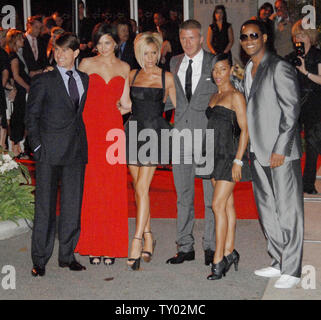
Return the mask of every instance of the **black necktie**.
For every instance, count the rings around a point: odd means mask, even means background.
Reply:
[[[76,108],[77,109],[79,105],[79,94],[75,78],[73,76],[73,71],[69,70],[71,71],[67,71],[66,73],[69,77],[68,84],[69,94]]]
[[[188,101],[190,102],[190,101],[192,94],[192,66],[193,60],[191,59],[190,58],[188,67],[186,71],[185,86],[185,93]]]

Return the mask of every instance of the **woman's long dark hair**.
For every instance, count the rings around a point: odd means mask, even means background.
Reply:
[[[223,12],[223,23],[222,23],[223,25],[227,23],[227,17],[226,10],[224,5],[218,5],[214,8],[213,15],[213,24],[216,24],[216,20],[215,15],[218,10],[222,10]]]
[[[260,11],[264,9],[264,10],[269,8],[271,10],[271,14],[275,13],[274,12],[274,9],[272,4],[268,2],[265,2],[265,3],[261,5],[261,6],[258,10],[257,16],[259,19],[260,15]]]
[[[111,37],[116,43],[118,49],[119,38],[118,36],[116,27],[112,25],[104,23],[100,23],[96,25],[95,26],[92,33],[92,39],[94,46],[95,47],[96,47],[99,41],[102,36],[107,35]],[[117,50],[115,48],[115,54],[117,54]]]

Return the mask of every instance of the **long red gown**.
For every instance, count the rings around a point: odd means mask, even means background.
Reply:
[[[117,128],[123,130],[123,122],[122,117],[116,105],[123,92],[125,80],[121,76],[117,76],[111,79],[108,83],[98,74],[95,73],[90,75],[89,86],[86,103],[83,114],[83,117],[86,128],[88,144],[88,163],[86,168],[82,209],[81,218],[81,228],[80,237],[75,251],[82,255],[104,256],[117,257],[128,257],[128,209],[127,186],[127,169],[126,164],[109,164],[106,159],[106,154],[107,148],[115,141],[106,141],[107,132],[111,129]]]

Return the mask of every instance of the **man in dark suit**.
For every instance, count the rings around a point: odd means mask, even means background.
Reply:
[[[117,24],[117,34],[119,38],[119,44],[118,42],[119,49],[118,54],[118,58],[127,63],[128,63],[131,69],[135,69],[139,68],[139,66],[136,60],[135,56],[133,43],[130,38],[130,24],[129,22],[124,20],[120,20]]]
[[[207,124],[207,119],[205,113],[207,107],[211,96],[217,91],[217,86],[213,83],[211,72],[214,55],[202,49],[203,38],[200,23],[195,20],[186,20],[180,27],[180,39],[184,53],[180,55],[173,57],[170,62],[170,69],[174,76],[176,91],[175,128],[181,132],[188,129],[193,133],[195,129],[201,129],[205,131]],[[173,172],[174,180],[177,196],[177,241],[178,253],[173,257],[167,260],[167,263],[174,264],[178,264],[195,259],[193,230],[194,224],[194,186],[195,182],[196,166],[193,160],[194,154],[194,146],[187,150],[181,144],[180,149],[180,164],[173,164]],[[203,178],[203,184],[205,211],[205,225],[203,241],[203,246],[205,257],[205,264],[208,265],[213,262],[215,243],[215,223],[212,208],[213,187],[210,180]],[[168,101],[166,107],[167,111],[171,107]],[[188,164],[185,159],[190,160]]]
[[[27,30],[25,34],[24,44],[23,51],[23,57],[26,63],[27,67],[29,71],[29,76],[31,77],[42,72],[46,68],[48,64],[46,54],[46,48],[44,43],[40,36],[41,30],[43,25],[41,16],[32,16],[28,18],[27,25]]]
[[[249,20],[242,25],[240,38],[241,46],[250,57],[250,60],[245,67],[244,80],[245,95],[247,100],[247,116],[250,141],[250,154],[254,196],[258,210],[260,219],[268,244],[268,251],[273,258],[271,266],[254,271],[257,276],[267,277],[280,277],[273,286],[277,288],[291,288],[299,283],[301,274],[304,226],[303,191],[301,169],[301,145],[298,120],[300,112],[300,95],[296,72],[292,66],[278,56],[266,50],[267,33],[263,24],[256,20]]]
[[[32,82],[27,104],[26,119],[26,126],[36,163],[36,194],[35,215],[32,239],[32,257],[33,263],[32,276],[45,275],[45,267],[52,254],[55,239],[57,187],[60,179],[61,197],[58,235],[59,237],[59,254],[58,261],[60,267],[67,267],[71,270],[78,271],[86,269],[77,262],[74,256],[74,250],[78,241],[80,230],[80,218],[82,199],[85,167],[88,155],[86,134],[82,114],[86,98],[89,80],[87,75],[75,69],[74,62],[79,53],[79,41],[76,36],[69,33],[63,33],[56,39],[55,58],[57,65],[52,71],[35,76]]]

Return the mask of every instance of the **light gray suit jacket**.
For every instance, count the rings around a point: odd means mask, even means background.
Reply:
[[[259,163],[263,166],[269,166],[269,161],[272,153],[285,155],[285,161],[289,161],[301,158],[301,143],[299,131],[298,119],[300,112],[300,105],[299,86],[295,69],[280,57],[269,52],[266,52],[258,68],[251,87],[250,94],[246,96],[247,104],[247,120],[251,146]],[[249,63],[245,66],[245,76],[244,83],[246,83],[246,73]]]
[[[217,88],[212,79],[211,71],[214,55],[208,52],[204,51],[201,76],[189,103],[185,95],[185,91],[177,74],[184,56],[184,54],[173,57],[170,62],[170,69],[173,75],[174,75],[176,91],[176,106],[174,122],[175,120],[175,128],[181,130],[185,128],[194,129],[206,129],[207,125],[207,119],[205,113],[207,107],[211,96],[213,93],[217,92]],[[165,110],[173,108],[169,99],[166,103]]]

